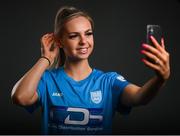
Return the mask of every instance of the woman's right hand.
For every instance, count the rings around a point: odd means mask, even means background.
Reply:
[[[59,46],[58,48],[57,44],[55,44],[56,41],[53,33],[48,33],[44,35],[43,35],[41,39],[41,56],[45,56],[46,57],[50,60],[51,64],[52,65],[55,59],[59,52]]]

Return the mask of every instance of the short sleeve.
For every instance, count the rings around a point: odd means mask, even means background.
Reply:
[[[130,84],[122,75],[115,73],[112,80],[112,90],[113,104],[114,110],[117,111],[122,114],[126,114],[130,113],[131,109],[131,107],[124,106],[121,102],[121,96],[126,86]]]
[[[37,91],[36,89],[38,96],[38,101],[32,105],[28,106],[25,106],[25,109],[29,112],[31,113],[34,112],[40,105],[41,107],[44,100],[44,96],[46,91],[46,85],[47,71],[45,71],[42,76],[38,84]]]

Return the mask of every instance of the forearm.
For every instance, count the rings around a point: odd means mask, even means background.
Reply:
[[[152,78],[141,87],[138,91],[136,95],[137,106],[138,105],[144,105],[148,103],[152,98],[154,98],[165,83],[166,81],[162,79],[161,79],[157,76],[155,76]]]
[[[48,63],[48,61],[42,58],[40,58],[37,62],[23,77],[17,82],[13,88],[12,93],[12,95],[11,95],[14,102],[18,101],[18,103],[25,103],[29,101],[31,101],[31,100],[33,97],[37,88],[39,81],[43,73],[46,69],[48,66],[49,61]]]

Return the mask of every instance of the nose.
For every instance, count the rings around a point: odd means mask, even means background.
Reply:
[[[79,44],[81,45],[85,45],[87,41],[86,37],[83,35],[81,35],[80,38]]]

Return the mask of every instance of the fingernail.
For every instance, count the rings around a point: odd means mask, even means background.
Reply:
[[[143,43],[142,46],[143,48],[147,48],[147,45]]]
[[[143,55],[145,51],[143,50],[140,51]]]
[[[145,59],[143,58],[141,60],[143,63]]]
[[[152,35],[149,36],[152,40],[153,36]]]

